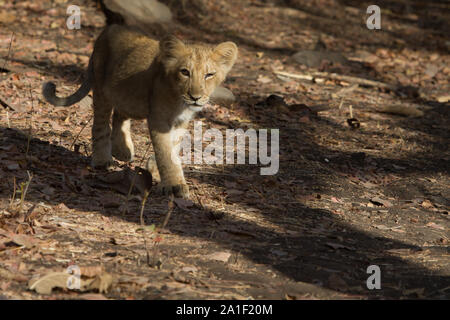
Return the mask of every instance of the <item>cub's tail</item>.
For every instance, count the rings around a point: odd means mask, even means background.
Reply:
[[[43,84],[42,93],[46,101],[53,105],[58,106],[69,106],[74,104],[78,102],[86,96],[89,92],[91,88],[92,78],[93,72],[92,63],[92,59],[90,59],[86,78],[82,84],[75,93],[67,97],[60,97],[56,96],[56,85],[52,82],[47,82]]]

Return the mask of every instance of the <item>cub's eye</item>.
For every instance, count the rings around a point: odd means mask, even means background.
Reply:
[[[190,75],[189,69],[188,71],[186,68],[184,68],[180,70],[180,73],[185,76],[189,77]]]
[[[215,73],[216,72],[211,72],[213,73],[208,73],[205,75],[205,79],[208,79],[214,77]]]

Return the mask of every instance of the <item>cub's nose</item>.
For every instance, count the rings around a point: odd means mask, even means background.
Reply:
[[[189,93],[189,97],[194,101],[196,102],[197,101],[201,98],[201,95],[193,95]]]

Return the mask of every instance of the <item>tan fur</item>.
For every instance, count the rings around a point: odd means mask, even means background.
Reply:
[[[174,194],[175,196],[188,197],[189,191],[183,173],[181,165],[174,163],[171,159],[173,144],[172,132],[180,126],[185,126],[195,112],[201,110],[202,106],[207,103],[212,92],[224,79],[236,60],[238,47],[232,42],[221,43],[215,47],[203,44],[187,44],[174,37],[169,37],[159,42],[130,29],[115,24],[106,28],[96,41],[89,66],[87,79],[76,93],[66,98],[58,98],[55,94],[55,85],[51,83],[44,84],[43,95],[51,103],[57,105],[67,105],[81,100],[88,92],[90,87],[93,89],[94,119],[92,130],[93,149],[92,160],[93,167],[105,167],[110,165],[113,156],[119,160],[132,161],[134,154],[134,149],[130,134],[130,119],[147,119],[155,156],[150,158],[148,167],[157,178],[158,172],[161,178],[160,188],[164,194]],[[110,117],[113,112],[112,131],[110,127]]]

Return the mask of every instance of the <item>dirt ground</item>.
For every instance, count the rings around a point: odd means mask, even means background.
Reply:
[[[143,226],[140,220],[142,192],[128,193],[131,167],[142,166],[150,142],[145,122],[132,122],[137,158],[132,164],[117,162],[113,173],[96,172],[89,165],[92,108],[82,102],[66,109],[54,107],[45,102],[40,92],[43,81],[56,80],[60,95],[72,93],[80,84],[95,40],[105,24],[103,15],[93,1],[71,0],[82,9],[81,30],[66,29],[67,0],[25,1],[0,0],[0,239],[0,299],[431,299],[450,299],[449,219],[450,197],[450,106],[448,102],[450,66],[449,5],[441,1],[377,1],[382,10],[382,30],[367,30],[365,23],[369,2],[346,0],[283,1],[243,0],[203,1],[203,10],[176,10],[172,31],[184,39],[210,42],[235,41],[239,48],[239,58],[224,85],[234,93],[237,101],[229,105],[210,105],[196,117],[206,128],[279,129],[280,165],[277,175],[262,176],[259,165],[185,165],[186,177],[192,193],[191,201],[164,199],[153,186],[143,211]],[[103,285],[92,285],[84,290],[53,289],[48,295],[30,285],[36,280],[77,265],[84,279],[98,279]],[[291,57],[296,51],[317,49],[317,43],[329,52],[339,52],[348,59],[340,63],[324,60],[315,68],[300,64]],[[381,267],[381,289],[369,290],[366,285],[369,265]],[[386,86],[359,84],[329,77],[332,73],[373,80]],[[414,111],[412,116],[384,113],[390,105]],[[294,77],[316,72],[325,73],[310,81]],[[157,38],[168,31],[157,27],[149,32]],[[271,103],[270,95],[280,96],[285,102]]]

